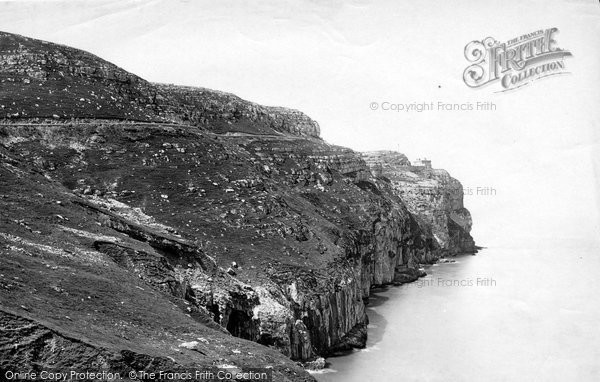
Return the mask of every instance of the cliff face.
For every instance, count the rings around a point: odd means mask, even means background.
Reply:
[[[371,169],[376,176],[389,180],[394,194],[398,195],[405,203],[409,211],[419,217],[425,225],[431,227],[432,232],[438,243],[446,252],[452,255],[459,253],[472,252],[477,251],[470,233],[472,221],[469,211],[463,206],[463,188],[459,181],[453,178],[444,170],[428,168],[423,166],[413,166],[403,154],[387,151],[378,151],[361,154]]]
[[[349,150],[314,141],[290,137],[219,136],[188,127],[169,127],[158,124],[87,123],[5,125],[0,127],[1,142],[24,163],[29,163],[75,196],[77,205],[95,211],[102,226],[149,244],[153,251],[141,251],[111,240],[95,240],[90,246],[161,290],[186,299],[207,310],[214,320],[238,336],[278,347],[293,359],[305,359],[332,351],[345,342],[344,336],[357,326],[363,327],[366,319],[362,299],[367,297],[371,286],[394,282],[397,267],[416,269],[420,263],[435,261],[437,247],[429,242],[400,199],[378,189],[370,179],[368,169],[360,157]],[[234,276],[224,275],[228,281],[217,284],[219,272],[213,260],[225,270],[235,261]],[[183,243],[179,237],[193,241]]]
[[[112,360],[102,366],[126,371],[143,362],[172,365],[272,366],[277,380],[308,380],[312,378],[286,357],[303,362],[343,349],[365,346],[367,320],[364,303],[372,286],[413,281],[423,274],[419,265],[436,261],[447,250],[465,247],[471,219],[459,200],[448,196],[421,200],[433,207],[414,210],[415,200],[402,193],[403,184],[372,170],[373,159],[321,141],[317,122],[294,110],[256,105],[229,94],[203,89],[151,84],[85,52],[4,33],[0,37],[1,80],[3,85],[0,96],[6,118],[0,126],[0,205],[0,249],[6,261],[1,264],[2,325],[39,328],[39,341],[23,341],[24,331],[13,331],[0,353],[3,367],[25,363],[41,365],[77,358],[77,350],[65,355],[54,355],[45,348],[46,340],[69,341]],[[440,193],[455,180],[436,172],[432,177]],[[386,155],[389,171],[406,161],[397,155]],[[96,111],[87,106],[76,108],[85,91]],[[65,83],[72,84],[58,96],[53,92]],[[93,357],[77,359],[77,364],[93,363]],[[447,212],[447,221],[434,217]],[[447,240],[434,239],[445,232]]]

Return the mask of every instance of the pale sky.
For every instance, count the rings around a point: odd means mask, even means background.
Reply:
[[[600,193],[600,72],[600,4],[597,0],[545,1],[375,1],[363,0],[341,1],[266,1],[126,0],[22,1],[0,2],[0,30],[56,42],[90,51],[150,81],[205,87],[231,92],[254,102],[297,108],[319,122],[324,140],[360,151],[386,149],[400,150],[412,160],[426,155],[436,168],[445,168],[467,188],[494,187],[496,196],[466,195],[465,202],[473,214],[475,239],[483,246],[532,245],[542,247],[558,242],[576,247],[600,241],[599,197]],[[498,88],[469,89],[461,78],[468,63],[463,55],[465,44],[491,36],[502,42],[541,29],[558,27],[557,45],[574,55],[564,61],[570,74],[546,78],[521,89],[504,93],[494,93]],[[496,111],[402,112],[370,110],[370,103],[440,102],[453,103],[494,102]]]

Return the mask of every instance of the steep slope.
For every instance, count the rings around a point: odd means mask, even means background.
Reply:
[[[202,368],[215,367],[234,364],[240,367],[271,367],[275,380],[313,380],[308,375],[278,352],[231,336],[211,318],[208,312],[183,300],[186,286],[180,282],[181,262],[189,261],[192,268],[212,273],[216,284],[245,287],[217,268],[214,262],[199,250],[189,251],[193,247],[141,213],[117,204],[111,206],[77,197],[59,183],[49,179],[0,145],[0,251],[2,258],[0,265],[0,370],[47,370],[51,368],[94,371],[109,370],[127,375],[128,371],[141,369],[176,370],[182,366]],[[143,230],[136,225],[146,219]]]
[[[155,92],[149,83],[134,75],[123,70],[112,64],[84,51],[8,33],[0,32],[0,83],[2,87],[0,94],[0,114],[8,118],[39,118],[60,119],[81,118],[126,119],[148,121],[163,121],[152,106],[155,99]]]
[[[185,123],[220,132],[260,133],[264,134],[285,132],[304,136],[319,137],[319,125],[300,111],[276,107],[266,107],[243,100],[232,94],[206,89],[150,83],[92,54],[73,48],[8,33],[0,32],[0,83],[2,87],[0,94],[0,117],[14,119],[102,119],[147,122],[162,122]]]
[[[256,292],[270,304],[262,305],[259,299],[242,297],[228,286],[215,293],[211,272],[202,269],[198,275],[179,274],[191,288],[188,299],[209,310],[222,326],[242,337],[280,347],[283,352],[299,360],[330,352],[356,326],[364,326],[365,318],[362,298],[367,297],[371,286],[394,281],[396,266],[409,265],[415,269],[420,263],[433,261],[436,247],[414,242],[422,233],[399,199],[381,193],[369,180],[368,169],[358,156],[349,150],[299,138],[218,136],[188,127],[110,123],[42,124],[0,126],[1,141],[25,163],[32,163],[49,177],[95,204],[114,206],[124,202],[123,210],[135,209],[172,228],[173,233],[194,241],[194,245],[212,256],[225,269],[234,261],[239,267],[232,270],[238,279],[260,287]],[[137,237],[147,235],[121,225],[103,220],[102,224]],[[275,307],[279,314],[262,321],[263,309]],[[149,223],[139,219],[137,231],[147,231]],[[313,331],[308,338],[294,338],[306,330]],[[280,331],[269,329],[277,318]],[[188,262],[180,264],[185,269]]]
[[[16,84],[0,91],[7,117],[0,126],[1,169],[0,200],[2,214],[0,250],[6,259],[1,273],[7,288],[1,289],[4,327],[34,325],[44,332],[104,353],[117,360],[104,366],[128,371],[140,359],[172,365],[226,365],[271,367],[277,380],[306,380],[311,378],[279,352],[296,361],[308,361],[343,349],[365,346],[367,320],[364,304],[372,287],[384,284],[410,282],[423,275],[421,264],[434,262],[444,253],[429,222],[407,210],[396,185],[373,173],[358,153],[328,144],[319,138],[319,125],[295,110],[256,105],[232,95],[211,90],[148,83],[85,52],[4,33],[0,37],[3,81]],[[21,350],[0,349],[3,366],[25,362],[46,364],[59,357],[63,362],[94,363],[93,358],[51,354],[44,346],[46,333],[38,342],[21,342],[24,333],[17,331],[1,340]],[[107,105],[95,110],[71,108],[80,96],[79,87],[91,94],[114,94]],[[73,85],[58,96],[31,105],[32,96],[49,93],[63,80]],[[61,78],[56,78],[56,67],[43,64],[44,57],[66,56]],[[123,362],[123,353],[134,355]]]

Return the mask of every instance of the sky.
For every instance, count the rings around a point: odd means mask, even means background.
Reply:
[[[480,246],[529,246],[543,248],[560,245],[576,248],[600,243],[600,144],[600,71],[600,4],[597,0],[451,1],[390,1],[356,0],[345,1],[287,0],[260,1],[134,0],[103,1],[89,0],[58,1],[21,0],[0,2],[0,30],[70,45],[93,53],[151,81],[205,87],[231,92],[245,99],[267,105],[287,106],[303,111],[320,124],[324,140],[360,151],[384,149],[402,151],[412,160],[421,157],[431,158],[434,168],[445,168],[474,194],[465,196],[465,203],[474,217],[473,235]],[[568,74],[545,78],[517,90],[502,93],[498,84],[474,89],[463,83],[463,72],[469,64],[464,55],[465,46],[472,41],[492,37],[503,42],[534,31],[556,27],[560,31],[555,35],[556,45],[574,55],[564,60]],[[384,105],[434,102],[457,104],[491,102],[496,110],[402,111],[382,110]],[[477,187],[495,189],[492,195],[477,195]]]

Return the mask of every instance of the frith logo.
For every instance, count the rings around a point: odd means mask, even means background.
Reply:
[[[469,87],[477,88],[500,81],[502,87],[499,92],[516,89],[529,84],[536,80],[550,76],[568,73],[565,68],[564,58],[573,55],[567,50],[559,49],[554,38],[558,31],[557,27],[544,30],[540,30],[512,39],[502,44],[491,37],[486,38],[481,41],[473,41],[466,45],[464,52],[466,59],[472,64],[465,69],[463,76],[464,81]]]

